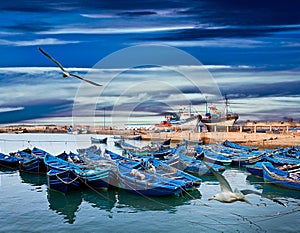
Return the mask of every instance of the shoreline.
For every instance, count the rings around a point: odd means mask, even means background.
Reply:
[[[233,127],[228,132],[228,129],[223,132],[194,132],[190,130],[171,129],[151,129],[139,128],[131,129],[123,127],[121,128],[106,127],[100,126],[79,126],[74,129],[73,134],[92,134],[119,135],[126,139],[139,134],[143,140],[151,141],[159,141],[169,139],[174,143],[178,143],[184,139],[199,141],[203,141],[204,144],[215,143],[219,143],[227,140],[244,145],[255,146],[261,148],[267,148],[286,147],[300,145],[300,124],[292,122],[247,122],[243,125],[237,125]],[[38,133],[46,134],[57,133],[67,134],[70,126],[49,125],[18,125],[0,126],[0,135],[3,133],[13,134]],[[267,132],[260,132],[256,129],[263,129]],[[296,130],[288,130],[292,128],[296,128]],[[251,130],[244,131],[244,129],[249,129]]]

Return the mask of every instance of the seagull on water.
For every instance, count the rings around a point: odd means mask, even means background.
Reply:
[[[38,48],[41,53],[43,54],[56,64],[61,70],[63,74],[63,77],[68,77],[72,76],[89,83],[95,86],[102,86],[102,85],[89,80],[83,78],[78,75],[70,73],[67,71],[65,69],[61,64],[47,53],[43,50],[40,48]]]
[[[206,166],[213,174],[219,182],[221,188],[221,192],[216,194],[212,197],[207,199],[210,200],[216,200],[220,202],[229,203],[231,203],[236,201],[240,201],[245,202],[249,204],[251,204],[245,197],[245,195],[251,194],[255,194],[271,200],[281,205],[282,205],[286,206],[281,202],[280,201],[275,199],[271,199],[265,195],[256,191],[247,189],[243,190],[240,190],[236,189],[233,191],[229,183],[224,176],[216,171],[206,163],[202,161]]]

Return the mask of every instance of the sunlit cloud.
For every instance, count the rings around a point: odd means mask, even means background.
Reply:
[[[9,40],[0,40],[0,45],[4,45],[19,46],[29,46],[46,45],[56,45],[69,44],[80,43],[80,41],[75,41],[61,40],[54,38],[46,38],[44,39],[38,39],[23,41],[19,40],[15,41]]]
[[[23,107],[0,107],[0,113],[6,112],[17,111],[22,110],[25,108]]]
[[[68,27],[53,29],[51,30],[38,32],[37,34],[121,34],[142,33],[160,32],[169,31],[173,31],[186,29],[190,29],[194,28],[194,25],[181,25],[183,26],[177,25],[179,26],[169,26],[147,27],[136,27],[104,28],[97,28],[77,27],[76,29],[76,26]]]
[[[209,40],[195,40],[169,41],[168,40],[162,41],[155,41],[156,44],[163,44],[176,47],[214,47],[235,48],[254,48],[266,46],[268,43],[263,41],[246,39],[213,39]],[[142,44],[147,42],[142,42],[144,43],[134,43],[137,44]]]

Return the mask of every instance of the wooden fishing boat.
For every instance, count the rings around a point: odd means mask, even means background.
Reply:
[[[263,178],[263,169],[262,164],[267,164],[272,165],[272,163],[268,162],[258,162],[252,165],[246,166],[246,170],[251,173],[251,174],[256,176],[259,177]],[[280,170],[285,171],[290,171],[300,170],[300,163],[296,165],[286,165],[275,167]]]
[[[196,158],[192,157],[189,156],[185,154],[186,150],[186,148],[184,147],[180,147],[176,150],[174,158],[169,159],[171,160],[163,161],[166,163],[172,166],[189,173],[200,176],[205,175],[210,175],[212,174],[210,170],[203,164],[201,160],[197,160]],[[220,165],[216,164],[209,163],[210,166],[216,171],[220,173],[221,172],[225,171],[225,167]],[[177,159],[180,162],[175,162]]]
[[[180,182],[182,186],[185,190],[191,190],[200,187],[201,183],[201,179],[169,165],[152,157],[128,158],[117,154],[110,151],[106,150],[106,152],[111,158],[119,161],[120,162],[133,169],[137,169],[147,171],[156,175],[163,177],[167,177],[171,179],[176,183]]]
[[[114,142],[115,146],[121,148],[125,150],[135,150],[139,149],[139,148],[130,144],[126,142],[122,139],[120,140],[118,140]]]
[[[127,138],[130,140],[142,140],[142,136],[140,135],[134,135],[136,136],[131,136]]]
[[[198,147],[197,152],[196,159],[202,160],[206,162],[210,162],[211,163],[220,165],[227,166],[231,165],[232,161],[232,159],[225,155],[221,153],[217,153],[203,147]]]
[[[291,189],[300,190],[300,172],[299,168],[294,170],[295,171],[284,171],[277,168],[272,165],[273,164],[268,163],[264,163],[262,164],[263,170],[263,177],[265,181],[270,182],[276,185]]]
[[[167,157],[171,156],[173,154],[174,150],[171,148],[169,149],[167,149],[159,151],[150,152],[146,150],[147,151],[128,151],[126,152],[132,156],[137,157],[153,157],[157,158],[161,160],[163,160]]]
[[[257,150],[259,149],[257,147],[243,146],[236,143],[234,143],[228,140],[226,140],[221,144],[223,145],[230,148],[238,149],[246,151],[250,151]]]
[[[19,166],[19,164],[22,159],[20,158],[15,157],[10,155],[5,155],[7,154],[0,153],[0,166],[12,168],[18,168]]]
[[[231,157],[232,161],[231,165],[238,166],[242,166],[254,164],[258,162],[263,160],[265,157],[265,153],[263,152],[260,154],[241,154],[237,156],[233,156]]]
[[[74,190],[78,189],[81,185],[81,183],[79,177],[75,174],[74,170],[81,170],[81,167],[77,165],[73,164],[49,154],[46,154],[44,158],[45,163],[49,171],[47,174],[47,180],[49,189],[51,189],[63,192],[63,193],[67,193],[73,190]]]
[[[275,151],[275,152],[268,154],[269,155],[265,157],[266,160],[270,162],[274,165],[276,166],[291,165],[295,165],[299,164],[299,159],[297,158],[288,157]]]
[[[107,140],[108,138],[107,137],[102,139],[98,138],[91,137],[91,143],[98,143],[107,144]]]
[[[50,189],[59,191],[65,193],[69,193],[69,192],[80,188],[81,184],[80,180],[78,179],[79,177],[75,174],[73,170],[69,169],[51,169],[47,174],[47,178],[48,188]]]
[[[132,168],[121,162],[117,162],[118,179],[119,183],[119,187],[124,189],[129,192],[145,196],[160,196],[179,195],[182,191],[182,186],[181,188],[182,183],[177,183],[177,184],[170,179],[161,177],[153,173],[149,173],[144,171],[140,171],[134,168]]]
[[[205,149],[209,151],[204,155],[208,154],[209,155],[214,154],[220,158],[226,158],[231,159],[231,164],[229,165],[238,166],[242,166],[246,165],[253,164],[262,160],[263,160],[266,153],[265,151],[251,151],[251,152],[240,149],[226,147],[222,145],[218,144],[214,144],[216,145],[209,145],[205,146]]]
[[[110,175],[110,167],[100,167],[98,163],[92,166],[92,164],[86,165],[80,165],[68,162],[64,160],[58,158],[49,154],[45,155],[45,163],[50,171],[48,172],[49,186],[51,188],[53,188],[63,192],[71,190],[78,188],[80,184],[84,184],[89,187],[98,188],[108,188],[110,180],[109,181]]]
[[[22,171],[34,173],[46,173],[47,171],[43,158],[43,157],[33,154],[30,149],[26,149],[26,150],[15,152],[17,153],[13,153],[13,157],[14,156],[17,158],[21,159],[20,162],[19,169]]]
[[[258,162],[252,165],[248,165],[246,166],[246,170],[253,175],[258,177],[262,177],[263,179],[263,172],[262,163],[270,163],[268,162]]]

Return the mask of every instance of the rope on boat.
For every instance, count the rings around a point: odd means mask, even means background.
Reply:
[[[76,181],[79,177],[77,175],[76,178],[69,182],[67,182],[62,179],[57,175],[59,174],[55,174],[55,175],[58,179],[58,180],[67,185],[68,185]]]
[[[89,188],[100,196],[108,201],[113,202],[114,202],[114,201],[102,194],[97,190],[91,186],[86,182],[84,182],[84,180],[79,177],[78,177],[81,182],[83,183]]]

